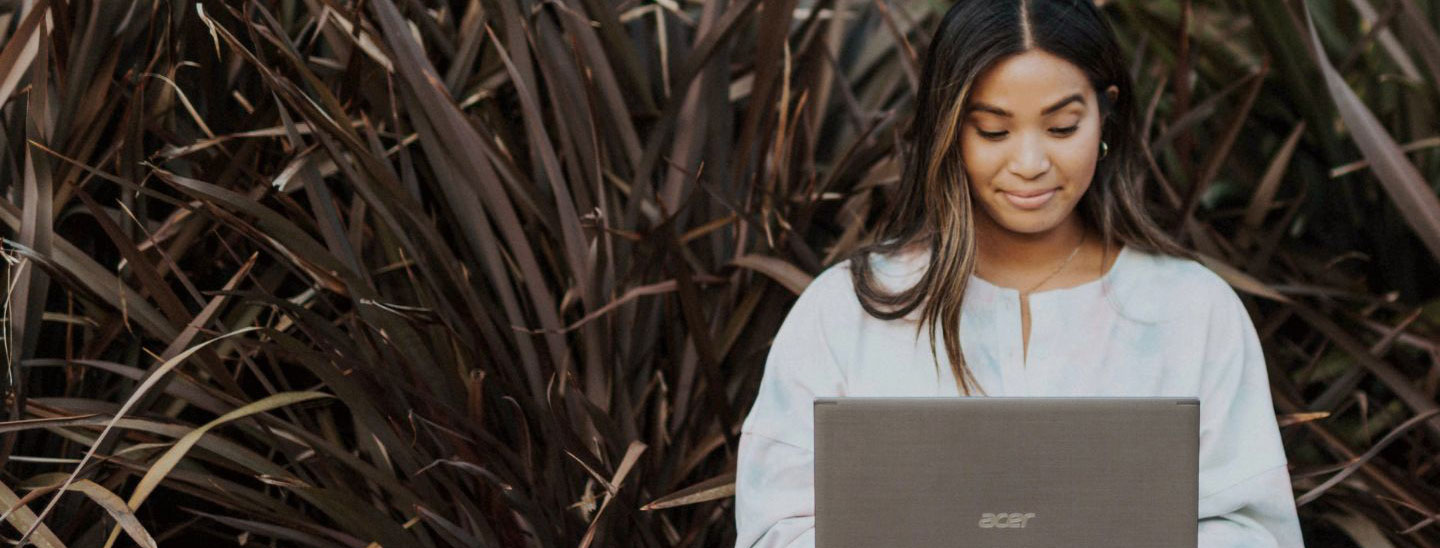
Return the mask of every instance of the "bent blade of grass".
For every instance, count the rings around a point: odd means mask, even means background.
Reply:
[[[732,262],[737,266],[757,271],[775,280],[794,294],[799,295],[813,281],[814,277],[806,273],[798,267],[786,261],[772,257],[752,254],[737,258]]]
[[[106,510],[117,522],[117,532],[122,528],[139,545],[145,548],[158,548],[158,544],[120,497],[104,487],[88,479],[74,481],[67,489],[82,493]],[[32,500],[60,489],[66,482],[67,475],[61,471],[53,473],[44,473],[28,478],[19,485],[19,488],[31,491],[17,501],[22,506]],[[9,508],[4,515],[0,516],[0,520],[11,517]]]
[[[641,511],[649,511],[670,508],[726,498],[734,495],[736,474],[732,472],[708,479],[661,497],[641,507]]]
[[[142,478],[132,494],[128,504],[130,511],[138,509],[170,471],[176,467],[188,451],[208,432],[217,426],[255,414],[314,399],[335,397],[326,393],[306,391],[307,392],[286,392],[273,395],[248,404],[225,414],[188,433],[183,437],[154,463]],[[105,545],[106,548],[112,547],[119,533],[118,527],[113,529]]]
[[[411,546],[402,538],[394,535],[393,529],[387,526],[390,522],[368,515],[357,518],[357,512],[366,513],[364,509],[348,509],[337,501],[346,500],[324,489],[306,488],[297,490],[298,494],[333,519],[338,527],[377,538],[388,538],[391,542],[384,542],[384,546]],[[216,436],[204,436],[198,439],[197,445],[209,454],[219,455],[249,470],[264,483],[291,488],[306,487],[291,477],[285,469],[234,441]],[[246,488],[209,475],[200,478],[198,473],[177,468],[170,473],[173,478],[182,482],[219,490],[248,501],[264,503],[270,512],[278,511],[274,504],[257,493],[252,493]],[[142,431],[179,439],[190,433],[192,429],[182,425],[127,418],[115,423],[118,428]],[[146,469],[121,459],[112,459],[111,462],[133,470],[137,474]],[[97,439],[74,435],[71,439],[78,443],[94,445]],[[43,475],[27,480],[28,484],[55,484],[59,481],[43,481]],[[330,535],[348,545],[358,545],[336,535]],[[353,493],[344,496],[355,497]],[[52,485],[51,490],[59,488]]]
[[[45,525],[38,520],[36,515],[26,506],[20,504],[20,497],[1,481],[0,484],[0,504],[6,514],[6,519],[18,530],[36,529],[34,535],[29,541],[39,548],[66,548],[65,544]]]
[[[116,520],[117,524],[114,530],[116,535],[122,528],[136,543],[145,548],[158,548],[158,544],[151,534],[142,525],[134,513],[119,496],[100,485],[88,479],[83,479],[74,482],[68,489],[80,492],[88,497],[99,505]]]
[[[212,344],[230,337],[261,329],[257,327],[246,327],[214,338],[192,347],[162,364],[139,386],[101,432],[79,463],[61,486],[60,493],[54,496],[23,535],[17,545],[22,545],[34,532],[43,519],[53,508],[60,499],[64,492],[76,479],[79,473],[93,456],[100,443],[116,424],[129,410],[143,396],[169,372],[195,353]]]

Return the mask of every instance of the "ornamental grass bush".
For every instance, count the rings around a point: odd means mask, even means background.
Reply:
[[[0,4],[0,212],[5,232],[5,419],[0,424],[0,504],[5,538],[45,547],[243,545],[337,547],[732,546],[735,445],[774,333],[795,297],[818,271],[845,258],[887,211],[900,168],[919,55],[943,1],[445,0],[3,0]],[[1440,547],[1440,398],[1440,2],[1431,0],[1100,0],[1122,35],[1143,106],[1148,199],[1159,220],[1243,295],[1262,337],[1306,536],[1313,546]]]

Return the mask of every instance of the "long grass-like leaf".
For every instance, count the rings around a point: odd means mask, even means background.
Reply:
[[[624,481],[646,448],[644,444],[632,441],[609,483],[616,491],[622,486]],[[579,548],[587,548],[594,541],[597,528],[600,523],[600,519],[616,495],[607,494],[599,509],[596,513],[580,542]]]
[[[1348,464],[1344,469],[1316,487],[1296,498],[1296,506],[1302,506],[1312,501],[1329,489],[1351,475],[1360,467],[1386,447],[1401,437],[1402,434],[1416,426],[1421,425],[1425,420],[1440,414],[1440,409],[1431,409],[1407,420],[1374,444],[1367,452]]]
[[[13,34],[5,37],[4,46],[0,51],[0,106],[8,103],[11,95],[30,68],[41,45],[40,36],[35,32],[41,28],[42,21],[50,20],[49,0],[40,0],[31,5]]]
[[[799,295],[813,281],[813,277],[792,264],[777,258],[758,255],[747,255],[733,260],[735,265],[754,270],[769,276],[794,294]]]
[[[1246,231],[1246,238],[1253,237],[1254,231],[1258,230],[1263,217],[1269,210],[1284,174],[1297,146],[1305,128],[1304,121],[1297,124],[1275,155],[1268,166],[1257,187],[1246,210],[1243,220]]]
[[[649,511],[676,507],[726,498],[734,495],[735,489],[735,476],[732,472],[702,481],[670,494],[658,498],[643,506],[641,510]]]
[[[1,481],[0,484],[0,501],[7,520],[18,530],[36,530],[30,539],[38,548],[65,548],[66,546],[53,532],[48,526],[38,520],[36,515],[27,507],[20,505],[20,497]]]
[[[152,371],[151,375],[139,385],[125,403],[100,433],[97,443],[114,427],[116,423],[144,394],[170,371],[181,364],[189,357],[203,348],[229,337],[240,335],[258,329],[253,327],[240,329],[206,341],[187,350],[165,362]],[[94,455],[94,446],[85,454],[75,469],[66,479],[59,489],[61,494],[73,483],[84,466]],[[57,494],[38,515],[36,523],[31,525],[21,537],[22,544],[35,530],[36,526],[51,510],[61,497]]]
[[[1429,250],[1434,260],[1440,261],[1440,202],[1434,190],[1409,161],[1391,136],[1332,66],[1320,42],[1308,4],[1303,4],[1309,31],[1309,47],[1323,75],[1331,97],[1350,131],[1352,139],[1370,162],[1382,186],[1391,197],[1392,202]]]
[[[137,485],[126,503],[132,512],[140,507],[170,471],[177,466],[188,451],[197,443],[200,438],[214,428],[235,420],[282,407],[316,399],[335,397],[329,394],[314,392],[286,392],[266,397],[229,412],[197,428],[180,439],[173,446],[157,459]],[[119,528],[113,529],[105,545],[106,548],[112,546],[119,532]]]
[[[59,489],[61,485],[69,484],[66,489],[82,493],[103,508],[117,522],[114,531],[116,535],[122,530],[142,548],[158,548],[158,543],[139,521],[132,508],[128,507],[123,499],[104,487],[90,480],[82,479],[70,482],[64,473],[49,474],[56,483],[46,486],[46,490]]]

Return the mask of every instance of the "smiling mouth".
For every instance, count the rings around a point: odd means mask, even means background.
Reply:
[[[1018,208],[1028,210],[1037,209],[1046,205],[1057,192],[1059,188],[1052,188],[1047,190],[1039,191],[1015,192],[1001,191],[1009,203]]]

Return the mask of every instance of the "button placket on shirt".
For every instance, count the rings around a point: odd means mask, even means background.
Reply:
[[[1062,289],[1029,296],[1030,317],[1029,358],[1026,362],[1024,372],[1027,386],[1027,395],[1033,392],[1038,396],[1048,396],[1059,387],[1046,385],[1044,381],[1048,376],[1047,372],[1053,357],[1053,350],[1063,337],[1061,331],[1066,322],[1056,316],[1067,309],[1062,301],[1069,294]],[[1040,390],[1028,390],[1033,381]]]
[[[1024,339],[1021,331],[1020,298],[1018,290],[1010,289],[1001,289],[1005,296],[1002,300],[1004,304],[1004,323],[1013,326],[1000,331],[1013,333],[1007,345],[1007,355],[1002,364],[1004,376],[1005,391],[1007,396],[1017,397],[1028,395],[1028,390],[1024,360]]]

